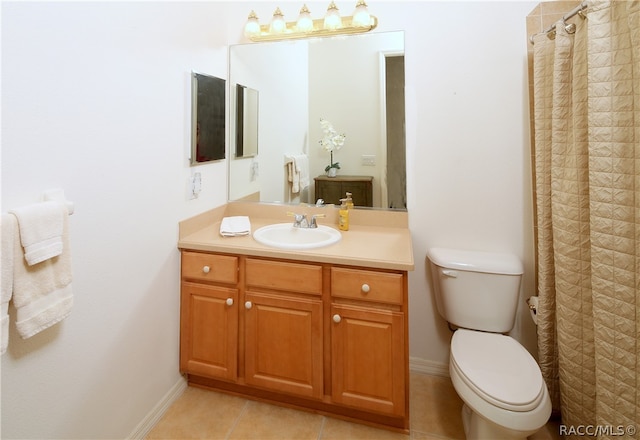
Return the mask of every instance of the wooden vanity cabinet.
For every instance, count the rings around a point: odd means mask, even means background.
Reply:
[[[229,380],[237,380],[238,327],[238,258],[236,257],[188,252],[182,252],[182,259],[180,367],[181,371]]]
[[[369,269],[257,257],[210,254],[183,250],[182,254],[181,371],[187,374],[190,383],[296,407],[302,407],[348,419],[407,432],[409,428],[407,322],[407,271]],[[202,269],[209,265],[208,274]]]
[[[323,396],[323,381],[322,266],[246,258],[246,284],[244,319],[245,325],[245,380],[247,384],[282,392],[319,399]]]
[[[332,375],[332,401],[346,405],[403,417],[407,412],[408,380],[405,337],[406,337],[405,313],[403,308],[406,277],[399,273],[395,273],[335,267],[331,269],[332,321],[331,325],[332,347],[331,357]]]

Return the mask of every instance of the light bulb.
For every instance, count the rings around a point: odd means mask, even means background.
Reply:
[[[342,24],[341,18],[337,7],[334,1],[332,1],[327,10],[324,21],[324,29],[334,30],[340,28]]]
[[[276,34],[284,33],[286,29],[286,23],[284,19],[284,16],[281,11],[278,7],[274,13],[273,18],[270,25],[270,32]]]
[[[310,15],[310,12],[305,3],[300,11],[300,14],[296,26],[297,30],[303,32],[309,32],[313,30],[313,21]]]
[[[244,33],[247,38],[251,38],[253,36],[260,34],[260,27],[257,15],[256,15],[255,11],[252,10],[249,16],[246,24],[244,29]]]
[[[369,27],[371,24],[371,17],[368,11],[367,6],[365,0],[358,0],[353,16],[352,25],[359,27]]]

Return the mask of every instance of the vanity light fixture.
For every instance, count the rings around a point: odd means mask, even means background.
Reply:
[[[249,16],[245,25],[244,34],[249,38],[256,35],[259,35],[261,31],[259,22],[258,17],[253,9]]]
[[[353,18],[352,22],[354,26],[363,27],[368,26],[371,22],[371,17],[368,11],[367,5],[365,0],[358,0],[355,11],[354,10]]]
[[[340,28],[342,24],[342,21],[340,16],[339,11],[334,1],[331,1],[326,13],[324,20],[324,29],[331,30],[335,30]]]
[[[269,29],[270,33],[275,34],[280,34],[286,31],[286,23],[284,19],[284,16],[281,11],[279,6],[274,13]]]
[[[353,16],[347,16],[341,17],[338,9],[334,1],[330,3],[324,18],[312,19],[310,12],[305,4],[301,9],[297,22],[286,22],[281,9],[277,8],[269,25],[260,25],[257,16],[252,10],[245,26],[245,36],[253,41],[265,41],[289,39],[297,39],[315,37],[324,37],[368,32],[376,28],[378,21],[376,17],[369,14],[365,0],[358,0]]]
[[[296,24],[296,30],[300,32],[309,32],[313,30],[314,25],[309,10],[305,4],[301,9],[298,20]]]

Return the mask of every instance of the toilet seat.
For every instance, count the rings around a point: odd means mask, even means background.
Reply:
[[[531,411],[541,403],[546,388],[538,364],[525,348],[511,337],[499,334],[459,329],[454,333],[451,343],[451,363],[465,384],[484,400],[493,405],[507,410],[519,412]]]

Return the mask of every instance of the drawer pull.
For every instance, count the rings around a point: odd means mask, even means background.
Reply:
[[[361,289],[363,293],[368,293],[370,290],[370,286],[366,283],[362,285]]]
[[[226,301],[226,305],[228,306],[232,306],[234,302],[235,301],[231,298],[227,298]]]
[[[245,307],[246,309],[250,309],[252,308],[252,304],[251,301],[246,301],[245,303]]]
[[[210,267],[208,266],[204,266],[202,270],[204,272],[202,273],[208,274],[210,271]]]
[[[332,318],[335,323],[340,323],[341,321],[341,316],[338,314],[334,314]]]

